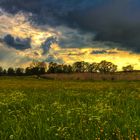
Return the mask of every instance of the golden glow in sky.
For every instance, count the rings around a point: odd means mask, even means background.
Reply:
[[[33,25],[29,22],[27,18],[30,15],[24,15],[26,14],[19,13],[14,16],[6,13],[0,15],[0,36],[2,39],[5,35],[10,34],[15,37],[26,38],[31,38],[31,45],[32,47],[26,50],[16,50],[12,48],[8,48],[6,44],[2,43],[0,45],[1,53],[4,53],[7,58],[1,60],[1,64],[5,65],[4,66],[8,65],[17,66],[17,65],[22,66],[26,66],[33,60],[41,60],[45,61],[46,60],[50,57],[57,61],[58,60],[62,60],[64,64],[65,63],[71,64],[76,61],[84,61],[92,63],[93,62],[99,62],[103,60],[111,61],[112,62],[117,65],[120,71],[122,67],[129,64],[132,64],[135,68],[136,69],[140,69],[140,56],[139,54],[135,54],[127,51],[123,51],[116,49],[106,49],[106,53],[92,53],[105,49],[104,46],[98,48],[94,43],[93,47],[89,46],[90,47],[86,46],[81,48],[80,47],[76,48],[77,47],[71,48],[63,47],[60,45],[56,43],[52,43],[47,53],[46,51],[45,54],[42,54],[43,51],[41,47],[45,40],[50,37],[55,36],[59,39],[63,34],[61,29],[65,29],[67,27],[63,28],[52,28],[48,26],[40,27]],[[9,60],[11,57],[12,59],[15,63],[10,63]],[[73,29],[68,28],[67,30],[69,30],[73,33]]]

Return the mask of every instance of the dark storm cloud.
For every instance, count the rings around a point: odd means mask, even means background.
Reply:
[[[5,68],[12,67],[16,67],[26,63],[32,61],[32,59],[28,57],[23,57],[25,56],[20,55],[15,51],[17,50],[12,50],[7,47],[4,46],[2,40],[0,43],[0,60],[1,66],[3,66]]]
[[[56,62],[62,64],[65,62],[60,58],[58,58],[53,55],[49,55],[46,60],[46,62]]]
[[[27,38],[25,39],[15,38],[11,35],[10,34],[6,35],[3,39],[3,43],[4,41],[8,46],[9,47],[16,48],[14,49],[21,50],[25,50],[31,48],[31,39]]]
[[[64,33],[63,31],[61,37],[59,37],[59,45],[63,48],[82,48],[89,47],[93,46],[93,34],[87,33],[88,32],[84,32],[77,30],[69,30],[65,29]]]
[[[36,15],[32,17],[33,22],[34,20],[37,24],[41,23],[46,24],[46,23],[52,26],[60,25],[66,25],[74,28],[78,28],[82,30],[96,34],[95,39],[93,35],[94,40],[101,42],[107,41],[116,43],[120,43],[121,48],[124,49],[131,50],[135,52],[140,52],[140,0],[105,0],[107,1],[101,0],[21,0],[0,0],[0,6],[9,12],[14,13],[19,11],[30,12]]]
[[[87,7],[91,6],[90,7],[96,3],[100,3],[95,0],[93,0],[91,3],[91,0],[54,0],[0,0],[0,6],[6,10],[7,11],[11,13],[16,13],[19,11],[30,12],[34,14],[35,15],[34,20],[38,23],[46,23],[46,22],[52,25],[61,24],[64,22],[72,24],[73,21],[71,21],[70,14],[71,13],[73,13],[73,11],[78,10],[85,9],[85,5]]]
[[[117,54],[117,52],[113,51],[101,50],[95,50],[90,53],[92,54],[96,54],[94,55],[99,54]]]
[[[50,36],[52,37],[48,37],[44,43],[43,43],[41,47],[43,50],[43,54],[44,54],[48,53],[50,49],[52,44],[57,43],[58,43],[58,41],[56,37],[54,36]]]
[[[107,51],[105,50],[95,50],[97,51],[92,51],[91,54],[107,54]]]
[[[74,19],[76,19],[81,27],[87,30],[96,32],[96,36],[95,36],[94,40],[99,41],[108,41],[116,43],[120,43],[120,47],[124,48],[125,49],[140,53],[140,1],[136,0],[110,0],[103,5],[99,6],[94,9],[90,9],[84,12],[83,11],[83,15],[80,13],[74,16]]]

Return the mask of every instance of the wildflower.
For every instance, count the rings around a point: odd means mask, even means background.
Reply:
[[[67,112],[67,115],[71,113],[71,111],[69,109]]]
[[[61,127],[60,127],[56,130],[59,131],[61,130]]]
[[[9,136],[10,140],[13,140],[15,138],[13,137],[15,136],[11,135]]]
[[[89,121],[92,121],[92,118],[90,116]]]
[[[100,131],[102,133],[105,131],[101,128]]]

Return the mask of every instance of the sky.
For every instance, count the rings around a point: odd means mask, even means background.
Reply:
[[[11,67],[25,67],[29,65],[32,61],[43,61],[48,63],[53,62],[71,64],[76,61],[97,62],[104,60],[110,61],[117,65],[118,65],[119,70],[124,66],[131,64],[136,68],[134,69],[140,69],[140,0],[68,0],[0,0],[0,65],[6,68]]]

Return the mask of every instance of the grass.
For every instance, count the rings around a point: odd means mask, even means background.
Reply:
[[[15,77],[10,78],[6,77],[1,77],[0,80],[0,140],[68,140],[127,140],[138,140],[140,137],[140,81],[133,81],[129,82],[125,81],[118,81],[114,82],[104,81],[100,82],[86,81],[63,81],[51,80],[37,79],[30,77],[29,78],[25,77],[21,78]]]

